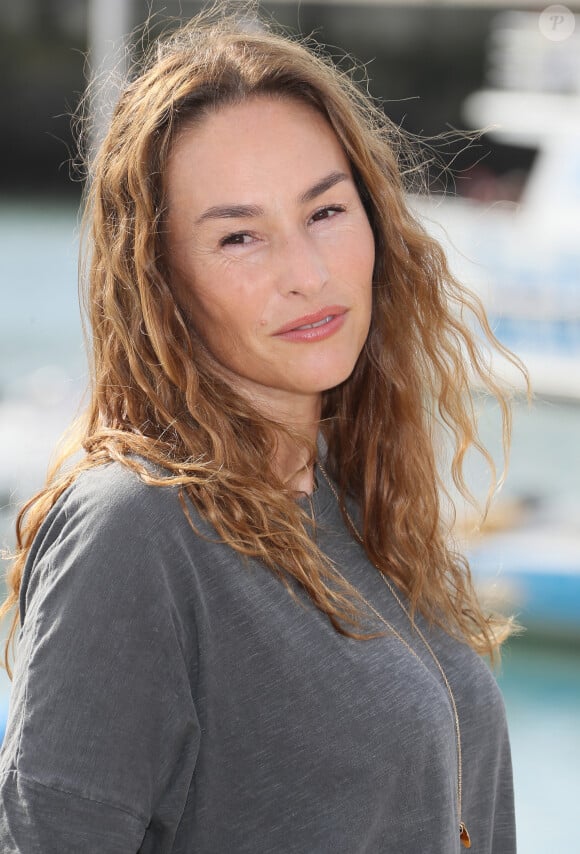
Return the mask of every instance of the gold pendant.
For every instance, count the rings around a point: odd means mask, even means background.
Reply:
[[[459,827],[460,833],[460,840],[464,847],[469,848],[471,847],[471,840],[467,829],[464,823],[461,822]]]

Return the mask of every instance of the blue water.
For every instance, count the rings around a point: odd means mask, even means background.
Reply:
[[[580,646],[554,646],[527,639],[513,640],[505,653],[499,681],[505,698],[511,735],[519,851],[523,854],[549,854],[553,852],[580,851],[580,843],[570,838],[568,820],[576,814],[580,803]]]
[[[12,520],[16,504],[41,484],[52,447],[78,405],[86,379],[77,298],[76,242],[76,211],[69,206],[43,202],[31,207],[0,201],[0,267],[1,309],[0,316],[0,547],[12,544]],[[551,854],[556,851],[580,851],[580,845],[569,832],[580,802],[580,646],[559,646],[527,639],[514,641],[506,653],[500,678],[511,726],[520,853],[525,854]],[[515,409],[514,444],[510,474],[503,494],[505,499],[531,498],[535,509],[523,530],[528,542],[546,526],[562,533],[561,544],[571,532],[580,532],[580,406],[538,400],[531,409],[520,403]],[[499,456],[496,411],[487,405],[482,412],[482,431]],[[6,680],[0,677],[0,731],[8,687]],[[483,483],[483,473],[474,463],[470,476],[476,489]],[[554,565],[562,561],[557,537],[548,554]]]
[[[43,202],[32,208],[24,203],[3,203],[0,197],[0,286],[2,296],[0,318],[0,398],[22,393],[22,384],[34,371],[47,365],[59,366],[70,379],[79,377],[85,367],[77,295],[77,230],[76,211],[68,204],[49,204]]]

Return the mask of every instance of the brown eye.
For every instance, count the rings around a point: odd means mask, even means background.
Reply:
[[[220,246],[233,245],[244,245],[252,240],[251,235],[244,232],[231,233],[233,234],[228,235],[220,240]]]
[[[345,208],[339,205],[334,205],[330,206],[326,206],[320,209],[313,214],[311,218],[312,221],[319,221],[330,218],[337,213],[344,212]]]

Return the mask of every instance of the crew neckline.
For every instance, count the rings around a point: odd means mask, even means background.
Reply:
[[[324,516],[330,515],[335,507],[337,512],[339,509],[337,500],[325,476],[320,472],[318,463],[315,463],[314,471],[315,487],[312,493],[300,493],[296,499],[298,504],[308,513],[313,512],[315,520],[319,520]]]

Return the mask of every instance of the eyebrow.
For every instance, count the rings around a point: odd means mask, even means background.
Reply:
[[[334,171],[316,183],[316,184],[301,195],[299,201],[302,203],[307,203],[312,201],[340,182],[347,180],[351,180],[351,176],[346,173],[338,171]]]
[[[264,214],[264,210],[259,206],[251,205],[227,204],[214,206],[205,210],[196,221],[196,225],[211,219],[224,219],[257,217]],[[349,174],[339,171],[333,171],[319,181],[300,195],[298,199],[299,203],[304,204],[312,201],[342,181],[348,181],[352,180]]]

